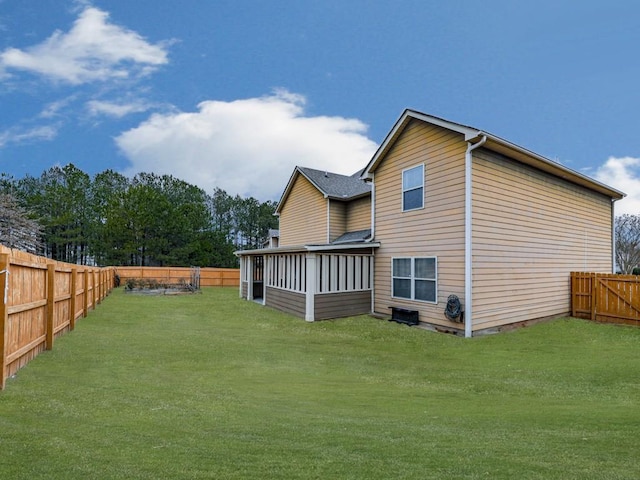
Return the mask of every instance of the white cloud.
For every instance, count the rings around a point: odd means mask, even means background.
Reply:
[[[88,102],[86,106],[89,112],[93,116],[104,115],[117,118],[121,118],[129,114],[143,112],[148,110],[150,106],[142,102],[138,101],[130,103],[117,103],[93,100]]]
[[[378,146],[366,136],[367,126],[357,119],[321,116],[307,116],[304,111],[305,97],[282,90],[268,96],[227,102],[219,101],[207,101],[199,104],[197,113],[181,113],[155,114],[137,127],[123,133],[116,138],[116,143],[133,164],[126,173],[131,175],[142,171],[173,175],[188,182],[199,186],[210,193],[217,186],[231,194],[250,195],[262,200],[279,198],[294,167],[299,165],[346,174],[351,174],[364,167]]]
[[[616,215],[629,214],[640,215],[640,158],[626,157],[618,158],[614,157],[610,157],[602,166],[598,168],[594,176],[598,180],[619,190],[628,195],[622,200],[616,202],[615,209]]]
[[[13,127],[0,133],[0,147],[3,147],[8,144],[13,143],[17,144],[35,140],[51,140],[57,136],[57,127],[49,125],[47,126],[40,126],[28,129],[17,127]]]
[[[73,95],[57,101],[52,102],[46,105],[37,117],[42,118],[48,119],[58,117],[65,114],[66,110],[73,104],[77,97],[76,95]]]
[[[4,70],[22,70],[38,74],[55,81],[60,81],[76,85],[96,81],[103,81],[117,79],[127,79],[150,73],[159,66],[168,63],[166,44],[150,44],[137,33],[122,27],[108,23],[109,14],[97,8],[88,6],[82,11],[69,32],[56,31],[45,41],[24,50],[9,48],[0,53],[0,73]]]

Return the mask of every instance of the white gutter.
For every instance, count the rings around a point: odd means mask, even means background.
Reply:
[[[472,308],[472,151],[481,146],[487,141],[487,136],[483,134],[481,140],[473,145],[468,138],[468,146],[465,155],[465,303],[464,307],[465,337],[468,338],[472,336],[472,327],[473,323]]]

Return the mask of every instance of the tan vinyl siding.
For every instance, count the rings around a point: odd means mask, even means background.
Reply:
[[[357,231],[371,228],[371,199],[370,195],[365,197],[350,201],[346,206],[347,215],[346,216],[346,231]]]
[[[443,314],[448,295],[455,294],[462,298],[464,293],[464,166],[466,143],[461,135],[436,126],[413,120],[405,129],[375,172],[376,207],[375,218],[375,240],[382,243],[375,257],[375,297],[374,308],[376,312],[389,314],[389,306],[399,306],[419,310],[421,321],[449,326],[460,326],[447,321]],[[391,298],[391,263],[393,257],[435,257],[438,263],[438,304]],[[402,213],[402,170],[420,164],[425,164],[424,208]]]
[[[280,213],[280,247],[318,243],[327,243],[327,201],[324,197],[305,177],[298,175],[283,207]]]
[[[347,231],[346,228],[347,219],[346,212],[346,203],[334,200],[328,200],[329,204],[329,237],[327,243],[332,241],[342,235]]]
[[[569,275],[571,271],[611,272],[611,200],[607,197],[549,175],[491,152],[482,149],[474,153],[473,182],[473,289],[474,295],[473,330],[478,330],[526,320],[563,314],[569,311],[570,289]]]

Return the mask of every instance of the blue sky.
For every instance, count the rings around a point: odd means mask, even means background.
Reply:
[[[72,163],[91,175],[110,168],[131,175],[141,171],[171,174],[212,192],[214,187],[264,200],[278,199],[295,164],[349,174],[364,166],[404,109],[411,108],[491,132],[628,193],[628,198],[618,203],[616,213],[640,213],[640,141],[637,133],[639,102],[640,3],[633,1],[521,1],[515,0],[455,1],[407,0],[402,2],[346,0],[305,1],[195,0],[0,0],[0,171],[18,177],[38,175],[51,166]]]

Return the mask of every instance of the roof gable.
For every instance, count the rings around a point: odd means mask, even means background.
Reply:
[[[375,171],[407,126],[413,120],[417,120],[441,127],[463,135],[465,141],[470,142],[487,137],[483,147],[558,177],[606,195],[616,200],[623,198],[625,194],[591,178],[531,151],[485,131],[413,110],[406,109],[391,129],[370,161],[365,168],[362,174],[363,179],[371,180]]]
[[[303,167],[297,166],[294,170],[280,200],[276,209],[276,214],[281,211],[297,179],[300,175],[307,179],[324,197],[335,200],[346,201],[365,196],[370,195],[372,186],[360,178],[360,171],[353,175],[349,176]]]
[[[478,137],[478,130],[468,126],[448,121],[444,119],[412,110],[406,109],[396,122],[379,147],[363,171],[362,178],[371,179],[370,173],[373,173],[400,136],[409,123],[415,119],[453,131],[464,135],[465,140]]]

